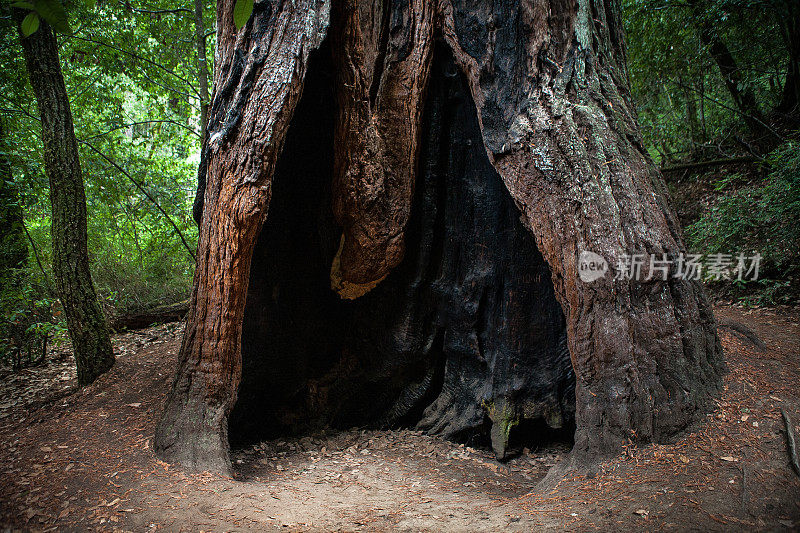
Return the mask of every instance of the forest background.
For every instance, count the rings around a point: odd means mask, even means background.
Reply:
[[[800,286],[800,146],[798,142],[800,72],[800,7],[795,0],[623,0],[630,83],[647,149],[663,172],[683,225],[689,251],[700,254],[762,254],[759,280],[707,280],[716,298],[738,301],[747,306],[797,305]],[[106,316],[111,319],[185,301],[190,293],[198,231],[191,214],[213,63],[215,4],[209,1],[70,1],[64,4],[64,18],[56,33],[62,70],[71,107],[86,191],[89,259],[94,284]],[[49,186],[44,170],[41,125],[9,1],[0,5],[0,287],[0,365],[18,368],[44,361],[48,345],[68,342],[63,314],[54,291]],[[27,6],[43,9],[60,5],[57,0],[38,0]],[[22,31],[37,30],[30,18]]]

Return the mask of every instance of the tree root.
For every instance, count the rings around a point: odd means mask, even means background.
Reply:
[[[741,323],[726,318],[722,318],[717,321],[718,328],[724,328],[729,329],[739,334],[744,337],[761,350],[765,350],[767,347],[765,343],[759,338],[753,330]]]
[[[794,428],[787,412],[785,409],[781,409],[782,415],[785,423],[790,460],[795,473],[800,477],[800,460],[799,462],[796,448],[796,441],[794,433]]]

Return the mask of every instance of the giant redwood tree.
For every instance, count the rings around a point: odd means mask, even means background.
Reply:
[[[711,310],[699,282],[675,276],[636,280],[614,274],[627,253],[674,258],[686,250],[661,177],[643,146],[630,99],[618,5],[613,0],[487,1],[439,0],[260,0],[245,28],[236,31],[231,0],[219,1],[214,88],[195,211],[201,228],[193,295],[177,375],[156,432],[155,449],[160,456],[191,468],[229,469],[228,440],[241,439],[326,426],[411,426],[456,438],[484,431],[501,457],[516,426],[532,421],[575,429],[574,460],[581,461],[617,450],[622,443],[664,440],[682,429],[707,405],[724,369]],[[580,280],[577,262],[585,250],[606,258],[612,271],[591,283]]]

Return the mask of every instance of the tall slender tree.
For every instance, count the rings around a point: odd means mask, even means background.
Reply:
[[[689,3],[692,8],[700,40],[707,48],[718,69],[732,100],[752,134],[758,137],[766,136],[766,126],[764,117],[754,92],[746,81],[740,66],[712,23],[707,12],[709,5],[705,0],[691,0]]]
[[[24,265],[28,255],[28,247],[23,225],[23,214],[18,187],[14,182],[11,165],[8,157],[9,153],[9,148],[6,136],[6,127],[0,120],[0,227],[3,227],[3,233],[0,237],[0,280],[4,275],[7,268],[18,268]]]
[[[787,72],[783,88],[782,97],[777,109],[780,112],[788,114],[794,112],[796,121],[798,103],[800,103],[800,5],[792,0],[787,0],[778,4],[777,15],[783,39],[787,52]]]
[[[20,37],[28,75],[35,95],[40,116],[45,172],[49,181],[52,216],[53,269],[57,292],[63,307],[77,363],[78,380],[81,385],[89,384],[114,365],[114,356],[106,321],[97,299],[90,272],[87,245],[87,218],[85,193],[71,111],[60,63],[56,38],[53,30],[46,20],[40,20],[38,28],[26,37],[20,25]],[[15,8],[14,17],[21,24],[29,12]]]

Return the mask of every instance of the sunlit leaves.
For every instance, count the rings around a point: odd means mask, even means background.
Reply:
[[[59,52],[78,139],[89,142],[135,177],[171,216],[192,244],[197,238],[197,229],[191,217],[191,205],[196,181],[199,152],[198,128],[199,106],[193,4],[190,0],[149,0],[138,2],[71,0],[65,3],[75,33],[59,36]],[[175,231],[147,198],[123,174],[81,143],[81,163],[86,190],[90,258],[95,284],[101,297],[121,309],[185,299],[190,286],[192,263]],[[0,61],[6,75],[0,79],[0,107],[14,110],[3,121],[8,124],[14,180],[20,185],[25,221],[39,249],[46,270],[50,268],[48,183],[42,169],[40,128],[35,102],[25,81],[24,65],[16,31],[0,31]],[[214,28],[214,2],[205,0],[205,29]],[[214,32],[207,32],[208,64],[213,62]],[[0,30],[16,29],[10,17],[0,21]],[[16,7],[33,12],[34,1]]]

